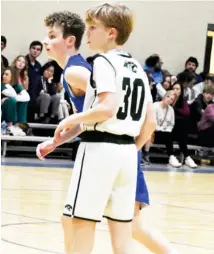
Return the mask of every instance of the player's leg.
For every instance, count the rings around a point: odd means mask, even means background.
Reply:
[[[108,220],[108,224],[111,236],[112,247],[114,254],[123,254],[134,253],[131,247],[132,241],[132,221],[134,214],[135,193],[136,189],[136,170],[137,162],[136,149],[135,145],[121,145],[118,147],[120,150],[120,157],[118,157],[118,161],[120,161],[120,171],[115,180],[112,194],[108,202],[105,212],[105,216]]]
[[[145,212],[144,209],[140,212],[140,205],[142,205],[138,202],[136,202],[135,209],[135,216],[133,220],[132,226],[133,232],[133,238],[137,241],[142,244],[147,248],[153,253],[158,254],[175,254],[177,253],[174,249],[172,245],[163,235],[149,226],[147,222],[145,226],[143,220],[142,222],[143,213]]]
[[[90,254],[92,251],[94,243],[94,237],[96,222],[88,221],[80,219],[68,217],[63,215],[61,219],[61,222],[63,226],[64,234],[64,240],[65,254],[77,253],[80,254]]]
[[[66,254],[70,253],[87,254],[92,252],[94,241],[95,226],[96,222],[100,222],[107,202],[111,193],[113,184],[117,174],[117,170],[115,170],[116,153],[112,149],[111,144],[89,143],[86,144],[82,143],[79,148],[71,180],[71,183],[68,192],[68,196],[66,200],[62,221],[64,232]]]
[[[76,211],[79,207],[78,203],[83,202],[81,199],[82,192],[84,191],[84,172],[86,152],[86,144],[80,144],[77,154],[74,167],[72,171],[71,181],[69,187],[64,209],[63,214],[61,218],[61,223],[63,228],[64,236],[64,245],[66,254],[76,253],[83,254],[81,253],[87,254],[91,253],[93,247],[95,226],[96,222],[95,221],[85,220],[88,218],[82,219],[74,218]],[[83,210],[88,208],[82,207]]]
[[[136,193],[135,212],[133,222],[132,221],[133,238],[137,241],[142,244],[152,252],[158,254],[168,254],[175,253],[173,247],[165,237],[156,231],[151,228],[148,224],[149,223],[144,224],[142,220],[144,216],[145,210],[145,209],[149,203],[149,198],[148,191],[143,172],[140,163],[140,161],[141,155],[139,151],[138,156],[138,165],[137,186]]]
[[[132,246],[132,222],[122,222],[110,220],[108,220],[108,225],[111,237],[111,240],[113,252],[115,254],[126,254],[133,253]]]

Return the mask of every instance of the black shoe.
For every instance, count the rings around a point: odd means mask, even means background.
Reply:
[[[50,123],[51,119],[50,117],[45,117],[41,123],[48,124]]]
[[[50,118],[50,124],[58,124],[59,121],[57,116]]]
[[[144,162],[145,163],[148,165],[151,163],[150,160],[149,156],[147,155],[143,155],[143,158],[142,159]]]

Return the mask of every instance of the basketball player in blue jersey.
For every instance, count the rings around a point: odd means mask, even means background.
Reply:
[[[74,105],[78,113],[82,111],[85,97],[86,88],[90,75],[91,67],[78,52],[84,30],[84,25],[79,16],[68,12],[59,13],[54,13],[46,18],[46,23],[48,35],[47,39],[44,42],[45,47],[49,57],[57,61],[60,66],[64,68],[63,75],[63,86],[68,93],[71,101]],[[149,201],[147,188],[142,171],[140,167],[140,153],[138,153],[138,175],[136,196],[135,217],[133,224],[133,237],[137,240],[142,243],[152,251],[155,253],[173,253],[169,244],[163,237],[155,235],[154,233],[144,228],[139,228],[139,211],[143,204],[148,204]],[[64,130],[60,135],[60,139],[57,143],[53,139],[40,144],[37,148],[37,154],[40,159],[43,159],[45,155],[51,152],[58,146],[62,144],[81,133],[81,128],[77,127],[69,130]],[[71,240],[68,234],[65,234],[65,246],[66,250],[70,249]],[[144,124],[147,125],[147,119]],[[147,141],[146,138],[143,143]]]

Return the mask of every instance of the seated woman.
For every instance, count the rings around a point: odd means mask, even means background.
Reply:
[[[187,70],[184,71],[178,74],[177,79],[177,83],[179,83],[183,88],[183,96],[187,103],[190,104],[192,103],[195,97],[194,96],[194,90],[192,89],[195,82],[195,77],[194,73],[191,72]]]
[[[3,71],[1,81],[1,94],[2,118],[1,120],[6,122],[7,124],[9,133],[13,135],[22,135],[24,136],[25,134],[19,126],[19,123],[26,123],[27,121],[27,106],[28,102],[30,99],[29,95],[22,85],[18,84],[17,83],[16,76],[16,72],[12,67],[8,67]]]
[[[199,145],[209,147],[214,147],[214,104],[211,104],[207,106],[200,121],[201,122],[198,122],[199,140]]]
[[[37,113],[35,117],[39,122],[48,123],[57,123],[58,119],[58,114],[60,102],[60,97],[57,93],[57,84],[53,82],[52,83],[54,72],[54,67],[52,63],[48,62],[42,67],[40,84],[37,89],[37,94],[38,96],[36,100]],[[38,120],[38,116],[39,114],[39,118]]]
[[[14,60],[11,65],[16,71],[17,78],[18,80],[18,84],[22,85],[27,91],[28,89],[29,81],[28,74],[28,70],[27,61],[24,55],[18,55]]]
[[[173,167],[181,167],[182,164],[178,161],[173,152],[173,147],[172,130],[174,126],[175,119],[174,112],[173,108],[170,106],[175,100],[175,95],[173,91],[168,91],[164,96],[162,100],[163,101],[156,102],[154,103],[155,115],[156,113],[157,126],[154,135],[154,143],[157,144],[165,144],[166,146],[167,153],[169,157],[169,165]]]
[[[188,146],[187,148],[188,135],[188,131],[190,112],[189,106],[187,102],[184,98],[184,90],[183,85],[178,82],[180,81],[178,81],[173,84],[172,89],[176,96],[176,98],[173,108],[174,106],[175,116],[175,124],[172,132],[173,134],[173,140],[177,140],[180,150],[180,151],[184,156],[185,165],[192,168],[196,168],[198,166],[197,165],[189,155]]]

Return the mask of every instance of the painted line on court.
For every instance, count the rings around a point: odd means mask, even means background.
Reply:
[[[1,240],[8,243],[13,244],[18,246],[27,248],[37,250],[44,252],[56,254],[64,254],[62,253],[49,250],[41,249],[39,248],[26,245],[17,243],[13,241],[8,240],[4,238],[1,239]],[[27,225],[44,224],[50,224],[53,222],[29,222],[25,223],[17,223],[7,224],[3,225],[4,227],[20,225]],[[191,245],[186,243],[172,242],[174,244],[182,246],[187,246],[191,248],[196,248],[206,250],[214,250],[212,249],[200,246],[195,245]],[[106,231],[104,230],[97,230],[100,231]]]
[[[149,193],[153,195],[158,195],[156,196],[166,194],[169,196],[183,196],[181,195],[188,196],[214,196],[214,193],[176,193],[160,192],[154,192],[150,191]],[[65,189],[67,190],[63,190],[57,189],[59,190],[51,189],[18,189],[2,188],[1,191],[30,191],[47,192],[66,192],[69,190]]]
[[[210,211],[194,208],[188,207],[175,205],[163,203],[160,203],[160,205],[165,206],[173,207],[181,209],[184,209],[198,211],[208,213],[214,214],[214,211]]]
[[[143,171],[148,172],[162,172],[181,173],[196,173],[213,174],[214,172],[214,168],[207,169],[205,168],[192,169],[186,168],[168,168],[167,166],[165,167],[145,167],[144,166]],[[74,164],[74,162],[58,164],[59,163],[44,163],[18,162],[9,162],[2,161],[1,164],[3,166],[13,166],[32,167],[38,167],[57,168],[72,168]]]
[[[11,213],[3,211],[0,213],[4,214],[16,216],[21,217],[33,219],[38,220],[40,220],[44,222],[51,223],[59,223],[59,221],[55,221],[42,218],[35,217],[23,215],[19,214]],[[2,226],[4,226],[3,224]]]

